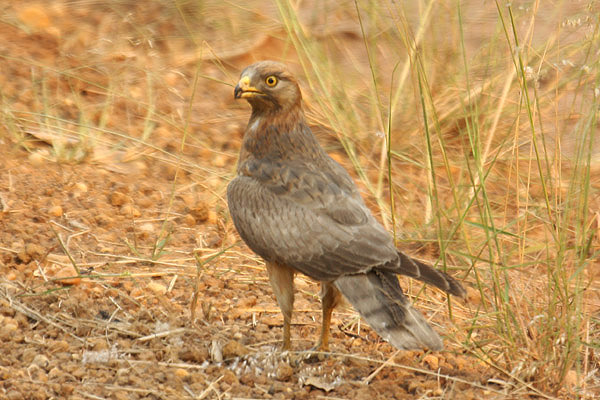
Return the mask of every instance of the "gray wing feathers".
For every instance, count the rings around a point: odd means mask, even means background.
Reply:
[[[466,296],[466,292],[460,283],[450,276],[418,260],[412,258],[399,251],[398,250],[399,259],[399,263],[392,268],[389,268],[390,271],[416,279],[429,284],[433,285],[446,292],[463,298]]]
[[[393,273],[387,273],[380,271],[374,271],[367,274],[350,275],[339,278],[333,283],[376,332],[383,338],[398,349],[419,349],[425,347],[434,350],[440,350],[444,347],[440,337],[429,325],[421,313],[414,308],[402,293],[396,277]]]
[[[392,261],[398,257],[390,235],[368,213],[364,223],[350,224],[342,224],[327,212],[328,208],[291,200],[289,196],[277,194],[253,178],[238,175],[228,186],[227,195],[232,219],[240,235],[252,250],[268,261],[278,262],[294,268],[316,280],[331,281],[344,274],[361,273],[383,263]],[[354,206],[366,207],[358,203]],[[353,214],[360,214],[357,210]]]

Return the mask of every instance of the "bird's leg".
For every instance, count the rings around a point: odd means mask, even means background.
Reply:
[[[290,329],[293,310],[294,296],[294,270],[289,267],[270,262],[266,262],[266,265],[271,285],[283,315],[283,341],[282,350],[289,350],[291,347],[291,336]]]
[[[341,295],[339,291],[332,283],[322,282],[321,287],[322,313],[322,324],[320,336],[318,343],[315,346],[315,350],[320,351],[329,351],[329,341],[330,325],[332,312],[339,302],[341,297]]]

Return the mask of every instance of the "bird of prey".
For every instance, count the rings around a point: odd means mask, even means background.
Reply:
[[[355,184],[345,169],[331,158],[318,143],[306,121],[298,82],[283,64],[272,61],[261,61],[244,68],[234,92],[234,98],[248,100],[252,111],[244,136],[235,177],[227,187],[227,199],[232,220],[243,241],[265,261],[271,285],[283,315],[283,350],[290,349],[290,334],[294,297],[294,276],[298,271],[321,283],[322,315],[321,335],[315,349],[325,351],[329,350],[329,328],[332,312],[343,295],[378,334],[398,349],[427,348],[440,351],[443,346],[441,339],[403,293],[396,274],[405,275],[433,285],[451,294],[464,297],[466,291],[455,279],[421,262],[411,258],[396,249],[392,236],[377,222],[364,202]]]

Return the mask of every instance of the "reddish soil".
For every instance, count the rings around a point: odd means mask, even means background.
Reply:
[[[443,353],[404,352],[394,355],[394,349],[363,325],[359,334],[341,331],[342,325],[356,322],[350,310],[334,314],[332,356],[302,360],[318,334],[320,317],[317,285],[298,277],[298,295],[293,331],[295,353],[286,354],[278,351],[282,320],[261,264],[240,244],[200,268],[198,305],[194,322],[189,312],[197,276],[193,252],[204,259],[237,241],[221,204],[210,206],[194,199],[194,188],[180,180],[176,186],[185,190],[172,197],[173,177],[169,170],[149,163],[144,171],[121,175],[89,164],[66,165],[53,163],[33,164],[26,152],[4,144],[1,151],[8,156],[0,162],[3,179],[0,190],[8,209],[1,215],[0,316],[0,394],[8,399],[33,398],[190,398],[203,395],[207,398],[312,398],[318,395],[342,398],[399,398],[416,397],[481,398],[491,372],[472,358],[456,353],[452,344]],[[167,214],[169,235],[164,254],[152,261],[152,252]],[[66,278],[77,275],[59,241],[59,237],[77,264],[81,277],[75,282]],[[376,373],[368,386],[362,380]],[[394,365],[378,370],[388,360]]]

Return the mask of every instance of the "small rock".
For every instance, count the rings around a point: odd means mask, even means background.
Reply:
[[[32,165],[36,167],[39,167],[45,164],[45,156],[39,151],[37,151],[32,153],[27,157]]]
[[[27,243],[25,247],[25,253],[31,257],[35,259],[39,259],[44,255],[45,255],[46,251],[43,247],[37,244],[33,243]]]
[[[427,365],[430,369],[435,370],[437,370],[439,366],[439,361],[438,357],[437,357],[432,354],[427,354],[423,359],[423,363]]]
[[[26,348],[21,355],[21,358],[25,364],[32,364],[34,358],[38,355],[38,350],[35,348],[29,347],[31,348]]]
[[[56,206],[52,206],[48,211],[48,214],[55,217],[59,217],[63,215],[63,210],[61,206],[58,205],[54,205]]]
[[[5,322],[0,328],[0,332],[2,335],[2,337],[6,337],[7,338],[11,336],[18,328],[18,325],[16,321],[12,320],[10,321],[12,322]]]
[[[22,251],[18,253],[16,257],[18,262],[24,264],[28,264],[32,259],[33,258],[24,251]]]
[[[213,166],[220,168],[222,168],[226,166],[227,164],[227,158],[222,154],[217,154],[215,158],[213,160]]]
[[[223,375],[222,382],[223,382],[230,385],[239,383],[239,382],[238,378],[234,372],[228,369],[224,371],[223,370]]]
[[[255,382],[255,375],[251,373],[244,373],[240,378],[240,383],[247,387],[253,387]]]
[[[196,348],[186,348],[180,351],[178,354],[179,359],[184,362],[191,362],[200,364],[204,362],[209,356],[207,349],[203,346]]]
[[[99,214],[94,217],[96,224],[103,227],[110,227],[113,223],[113,218],[112,218],[106,214],[102,213]]]
[[[209,211],[208,206],[206,203],[200,202],[196,204],[196,206],[190,209],[190,213],[193,218],[198,222],[202,222],[206,221],[209,217]]]
[[[179,74],[176,73],[172,71],[170,71],[164,74],[164,80],[167,85],[167,86],[171,87],[175,86],[179,78]]]
[[[58,340],[53,342],[51,346],[49,347],[52,353],[65,352],[70,348],[70,347],[69,343],[65,340]]]
[[[154,351],[148,349],[140,351],[138,357],[140,360],[149,361],[156,361],[156,355]]]
[[[270,316],[266,315],[268,316],[264,316],[261,320],[262,323],[265,324],[270,327],[278,326],[282,326],[283,324],[282,317],[277,315]]]
[[[223,347],[222,352],[223,357],[226,359],[243,356],[249,353],[249,350],[243,345],[235,340],[231,340]]]
[[[154,203],[151,198],[147,197],[140,197],[136,199],[136,204],[141,207],[143,208],[147,208],[151,207]]]
[[[293,373],[293,368],[288,364],[284,362],[281,362],[278,366],[276,372],[276,379],[280,381],[287,381],[292,377]]]
[[[40,5],[30,5],[19,11],[18,16],[21,21],[30,28],[36,30],[40,30],[48,28],[51,24],[49,16],[46,12],[45,8]]]
[[[184,379],[188,377],[191,374],[185,369],[181,368],[177,368],[174,372],[175,376],[179,377],[180,379]]]
[[[53,367],[48,373],[48,377],[50,380],[54,380],[64,374],[63,373],[58,367]]]
[[[196,221],[195,219],[191,214],[187,214],[183,219],[183,223],[189,227],[193,227],[196,225]]]
[[[75,388],[74,384],[69,383],[59,384],[59,394],[64,398],[70,397],[73,392],[74,392]]]
[[[109,199],[111,205],[116,206],[121,206],[128,202],[128,199],[126,195],[121,192],[116,191],[110,194]]]
[[[31,363],[31,365],[34,365],[39,367],[45,369],[49,366],[49,361],[47,357],[42,354],[37,354],[34,358]]]
[[[75,191],[82,193],[86,193],[88,192],[88,188],[87,184],[83,183],[84,182],[79,182],[75,184]]]
[[[54,277],[59,284],[66,285],[77,285],[81,283],[81,279],[78,275],[77,271],[75,270],[73,266],[67,266],[60,269],[55,273]]]
[[[140,217],[141,216],[141,212],[135,207],[130,204],[126,204],[121,207],[121,214],[123,215],[130,216],[136,218]]]
[[[479,305],[481,302],[481,292],[478,290],[472,287],[468,286],[466,290],[467,293],[466,298],[468,302],[474,305]]]
[[[6,394],[6,399],[9,400],[19,400],[24,398],[24,396],[19,391],[12,389],[14,390],[9,390]]]
[[[207,217],[208,222],[212,225],[216,225],[218,221],[218,217],[217,213],[213,210],[210,210],[208,214],[208,219]]]
[[[142,232],[150,233],[154,232],[154,226],[152,223],[148,222],[143,224],[142,224],[137,228]]]
[[[167,287],[161,283],[156,281],[152,281],[148,283],[147,288],[156,294],[163,295],[167,292]]]
[[[413,380],[411,380],[408,384],[407,392],[412,394],[416,394],[418,390],[419,390],[423,383],[421,380],[415,379]]]

